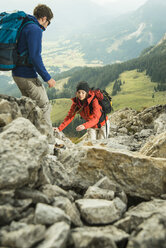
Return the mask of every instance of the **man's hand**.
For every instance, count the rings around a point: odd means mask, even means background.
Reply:
[[[55,87],[56,81],[55,80],[51,78],[48,82],[47,80],[47,82],[49,86],[49,88]]]
[[[81,131],[85,129],[84,125],[80,125],[76,127],[76,131]]]

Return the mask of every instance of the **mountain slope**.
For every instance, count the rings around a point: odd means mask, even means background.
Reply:
[[[136,69],[140,72],[146,71],[146,73],[151,79],[151,81],[154,81],[159,84],[163,85],[163,91],[166,84],[166,34],[157,45],[143,51],[139,57],[122,63],[118,63],[101,67],[89,68],[91,67],[85,67],[74,72],[70,77],[66,86],[69,93],[69,97],[71,96],[71,92],[75,92],[75,87],[78,81],[84,81],[82,80],[88,81],[91,87],[99,87],[104,88],[111,82],[115,81],[119,76],[119,75],[125,71],[128,71]],[[67,76],[67,71],[65,75]]]
[[[166,20],[165,16],[166,4],[165,0],[150,0],[137,10],[131,13],[119,17],[110,22],[106,23],[102,25],[95,25],[88,30],[84,30],[81,35],[79,32],[73,39],[72,42],[79,42],[81,48],[80,49],[85,55],[84,57],[88,62],[96,60],[102,61],[105,64],[115,63],[117,61],[125,61],[137,57],[144,48],[148,47],[157,43],[165,33]]]
[[[146,75],[146,72],[139,72],[136,70],[130,70],[132,71],[128,71],[121,73],[118,79],[125,83],[121,85],[121,91],[119,92],[114,96],[112,96],[113,100],[113,105],[114,111],[117,110],[127,107],[132,108],[137,110],[141,110],[148,107],[155,105],[162,104],[165,102],[166,96],[166,91],[154,92],[154,87],[158,87],[156,82],[151,82],[150,77]],[[110,94],[112,93],[113,83],[110,83],[106,88],[106,89]]]
[[[56,65],[56,70],[61,72],[77,66],[94,66],[110,64],[118,62],[123,62],[139,56],[143,49],[156,44],[163,36],[165,32],[166,20],[165,16],[166,4],[165,0],[148,0],[144,5],[136,10],[124,15],[114,18],[110,15],[105,18],[97,18],[92,22],[91,16],[89,13],[89,18],[84,17],[85,27],[80,26],[74,33],[66,32],[66,29],[61,31],[65,34],[61,37],[55,39],[57,41],[45,43],[43,58],[47,67],[51,67],[53,64]],[[73,24],[69,25],[69,30],[72,30]],[[79,17],[78,22],[79,24]]]

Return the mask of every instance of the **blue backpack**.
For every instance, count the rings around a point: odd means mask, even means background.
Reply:
[[[22,54],[18,54],[17,49],[17,45],[20,33],[22,29],[26,24],[35,22],[28,20],[28,17],[26,13],[22,11],[16,11],[18,12],[9,13],[5,13],[7,12],[0,13],[0,70],[5,71],[11,70],[17,66],[15,65],[26,65],[26,64],[28,60],[28,51],[24,51]]]

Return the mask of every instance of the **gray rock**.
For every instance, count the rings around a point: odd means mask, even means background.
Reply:
[[[140,151],[140,153],[141,153],[147,156],[155,157],[166,158],[166,131],[162,133],[161,133],[158,135],[157,135],[143,146]]]
[[[65,248],[66,246],[66,245],[70,230],[70,226],[67,223],[63,222],[58,222],[48,228],[45,234],[44,241],[35,248]]]
[[[35,212],[35,223],[38,224],[51,225],[57,222],[63,221],[67,223],[68,224],[70,224],[70,220],[69,216],[66,215],[64,211],[59,208],[47,205],[42,203],[38,203]]]
[[[130,209],[124,214],[124,218],[123,218],[115,223],[115,226],[125,231],[126,232],[130,233],[134,230],[136,230],[136,227],[140,224],[145,220],[149,218],[154,214],[158,214],[158,213],[163,215],[166,216],[166,201],[161,199],[155,199],[147,202],[143,202],[138,205],[137,206]]]
[[[159,134],[166,131],[166,113],[164,113],[160,115],[154,122],[154,131],[158,134]]]
[[[74,149],[75,145],[70,139],[65,136],[63,132],[55,132],[54,134],[55,138],[55,142],[57,145],[62,144],[66,147],[70,148],[73,147]]]
[[[130,150],[130,147],[129,147],[127,142],[124,141],[124,137],[127,137],[125,136],[119,136],[115,138],[113,136],[113,138],[97,140],[89,141],[83,140],[83,141],[78,143],[77,146],[77,147],[88,146],[89,146],[89,143],[92,147],[94,144],[94,146],[98,145],[98,147],[103,147],[101,148],[108,147],[113,149],[126,150]],[[129,138],[128,136],[127,138]],[[131,138],[130,139],[131,141]]]
[[[97,182],[95,182],[97,183],[93,186],[101,188],[102,189],[110,190],[116,192],[119,188],[118,184],[112,181],[106,176],[102,178]]]
[[[12,121],[12,117],[10,113],[5,113],[7,114],[0,114],[0,127],[3,127],[8,124]]]
[[[48,144],[46,140],[46,136],[42,136],[29,120],[20,117],[15,120],[11,123],[5,127],[4,131],[0,135],[0,143],[4,145],[0,147],[0,189],[6,188],[17,188],[27,184],[34,184],[37,179],[38,175],[38,170],[40,166],[40,161],[42,157],[47,151]]]
[[[84,196],[84,198],[97,199],[113,200],[115,195],[114,191],[109,190],[105,189],[101,189],[101,188],[94,186],[90,186],[92,187],[89,187]]]
[[[45,156],[41,163],[41,168],[42,168],[39,173],[38,184],[40,186],[46,184],[54,184],[58,186],[62,186],[65,187],[69,185],[72,185],[72,182],[68,172],[65,168],[63,164],[54,156],[46,155],[48,156]],[[69,150],[66,150],[63,154],[67,151]]]
[[[19,219],[19,221],[20,223],[33,224],[35,225],[35,212],[34,208],[29,208],[27,209],[29,210],[25,211],[24,212]]]
[[[43,185],[40,189],[46,196],[47,194],[47,197],[52,199],[53,201],[54,199],[54,197],[60,196],[67,197],[71,200],[73,201],[73,198],[69,192],[64,190],[58,186],[57,185],[45,184],[47,185]]]
[[[152,133],[152,130],[150,129],[145,129],[141,130],[141,131],[139,135],[141,138],[145,138],[149,137]]]
[[[27,97],[25,97],[17,98],[5,95],[1,95],[0,93],[0,116],[3,117],[4,123],[3,127],[4,126],[10,122],[11,122],[19,117],[22,117],[30,120],[31,122],[42,134],[47,135],[48,133],[46,126],[46,123],[44,122],[42,110],[36,105],[36,102],[31,99]],[[7,115],[11,117],[10,120],[7,116]],[[6,124],[6,119],[8,120]],[[6,113],[6,118],[5,116]],[[1,121],[1,117],[0,119]]]
[[[121,128],[117,131],[123,134],[127,134],[128,132],[127,128],[123,127]]]
[[[50,199],[43,193],[37,190],[28,188],[23,188],[21,189],[17,189],[15,192],[15,197],[21,199],[32,199],[33,204],[34,203],[38,203],[38,202],[42,203],[46,203],[47,204],[51,203],[51,199]]]
[[[77,200],[76,203],[80,211],[82,217],[86,223],[91,224],[107,224],[112,223],[120,218],[125,211],[126,209],[126,205],[118,198],[116,198],[112,201],[105,200],[99,199],[85,199]]]
[[[3,205],[8,204],[12,205],[14,201],[15,191],[13,190],[0,190],[0,205]]]
[[[113,123],[111,123],[110,128],[110,132],[117,132],[118,130],[118,125],[117,125]]]
[[[22,212],[29,207],[32,202],[32,200],[28,199],[26,200],[14,200],[11,206],[9,203],[1,205],[0,206],[0,226],[7,224],[8,224],[13,220],[20,219],[22,215]]]
[[[65,197],[59,196],[60,197],[55,197],[54,200],[53,206],[57,207],[61,209],[70,217],[71,221],[74,225],[75,226],[83,226],[83,224],[80,218],[80,214],[76,206],[75,207],[75,203],[71,203],[69,199]]]
[[[128,243],[127,248],[136,248],[134,247],[140,248],[144,247],[145,248],[157,248],[155,247],[165,248],[166,246],[166,216],[164,216],[161,214],[156,214],[152,216],[137,227],[135,232],[133,232],[130,238]]]
[[[116,181],[116,183],[112,181],[106,176],[104,177],[97,182],[94,186],[102,189],[113,191],[115,194],[115,196],[119,197],[126,205],[127,203],[127,197],[125,193],[118,184]]]
[[[121,245],[126,243],[127,239],[128,239],[129,235],[121,230],[113,226],[106,226],[104,227],[88,227],[76,228],[72,230],[71,234],[71,238],[70,243],[73,244],[73,247],[78,248],[82,248],[86,247],[89,248],[93,247],[98,248],[111,248],[118,247],[115,245],[121,243]]]
[[[29,225],[22,223],[17,226],[18,227],[13,228],[13,230],[7,231],[4,230],[0,231],[0,245],[3,246],[8,247],[25,248],[29,248],[36,244],[37,242],[41,241],[44,237],[45,231],[45,227],[42,225]]]
[[[46,155],[45,158],[44,156],[41,162],[41,167],[39,171],[38,178],[38,187],[39,187],[46,184],[53,184],[55,180],[53,175],[52,174],[52,167],[55,171],[55,169],[57,162],[57,158],[54,156],[50,155]]]
[[[2,226],[8,224],[13,220],[17,218],[19,215],[19,214],[18,210],[14,207],[8,204],[9,205],[1,205],[0,208],[0,226]]]

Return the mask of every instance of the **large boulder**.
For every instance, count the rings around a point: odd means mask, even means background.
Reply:
[[[113,182],[118,183],[125,192],[130,195],[139,197],[149,199],[153,196],[159,196],[165,193],[166,177],[166,159],[158,158],[154,158],[143,155],[139,153],[133,153],[125,150],[121,151],[115,150],[108,148],[104,148],[97,146],[89,147],[83,147],[76,150],[70,150],[64,151],[62,155],[59,156],[59,160],[63,165],[68,173],[71,182],[69,186],[73,186],[82,188],[87,190],[87,187],[92,185],[96,182],[101,178],[105,176],[109,177]]]
[[[38,171],[40,168],[40,163],[43,156],[47,154],[48,148],[48,144],[45,136],[40,134],[40,133],[32,123],[28,120],[22,117],[19,117],[6,126],[3,131],[0,135],[0,143],[4,145],[0,147],[0,189],[6,188],[16,188],[21,187],[25,185],[34,185],[38,178]]]

